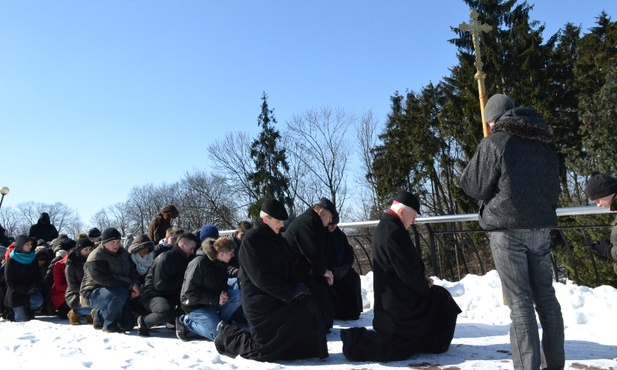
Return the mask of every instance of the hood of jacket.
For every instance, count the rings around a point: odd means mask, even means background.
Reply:
[[[205,255],[209,260],[214,261],[218,261],[216,257],[217,253],[215,249],[214,248],[214,244],[216,240],[217,239],[208,237],[202,241],[200,248],[197,252],[197,254]]]
[[[519,107],[510,110],[503,114],[495,124],[491,130],[493,133],[502,132],[525,139],[536,140],[545,143],[551,143],[554,139],[554,134],[552,129],[542,117],[532,108]]]

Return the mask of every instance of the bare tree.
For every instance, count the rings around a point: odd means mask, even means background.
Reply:
[[[377,136],[376,132],[378,123],[371,111],[365,112],[356,127],[356,138],[358,145],[359,156],[361,160],[360,165],[360,170],[356,176],[355,181],[358,186],[359,198],[360,202],[356,203],[362,205],[361,214],[356,216],[360,219],[365,220],[378,218],[381,211],[381,206],[379,203],[377,195],[377,186],[372,171],[372,165],[374,156],[371,150],[376,144],[377,140]]]
[[[0,225],[2,225],[6,231],[4,232],[8,236],[12,236],[14,237],[21,234],[27,234],[30,224],[24,224],[22,221],[23,219],[20,214],[15,208],[11,207],[2,207],[0,210]]]
[[[213,163],[213,167],[218,175],[224,177],[229,188],[227,192],[234,196],[240,206],[247,208],[249,204],[258,200],[259,196],[254,189],[249,179],[250,174],[254,173],[254,166],[250,155],[251,147],[251,141],[246,133],[240,132],[228,133],[223,140],[217,140],[208,147],[208,155]]]
[[[108,212],[114,225],[118,228],[122,235],[125,235],[131,231],[129,231],[131,223],[130,221],[128,208],[127,206],[127,202],[120,202],[108,207]]]
[[[326,196],[333,202],[338,209],[343,209],[347,194],[346,172],[350,156],[350,151],[346,135],[349,127],[354,123],[355,119],[353,115],[347,114],[344,110],[325,107],[318,110],[310,110],[301,115],[294,115],[287,125],[287,132],[293,144],[288,148],[288,152],[294,163],[291,167],[297,172],[295,194],[303,204],[313,204],[320,196]]]
[[[91,223],[100,230],[102,231],[110,227],[114,227],[114,224],[110,218],[106,210],[102,209],[97,212],[91,217]]]
[[[235,227],[238,219],[237,214],[241,207],[236,203],[234,195],[229,190],[228,180],[225,177],[200,171],[190,174],[187,173],[185,178],[181,183],[180,188],[183,195],[182,203],[182,207],[184,211],[183,222],[188,223],[191,228],[198,228],[205,224],[212,224],[220,228],[230,228]]]

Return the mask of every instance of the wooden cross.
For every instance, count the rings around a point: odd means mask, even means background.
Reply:
[[[476,66],[478,72],[482,72],[483,64],[481,60],[481,52],[479,40],[479,36],[481,32],[488,32],[492,30],[492,27],[489,25],[480,23],[478,20],[478,12],[472,8],[470,15],[471,20],[470,25],[464,22],[459,25],[459,28],[464,31],[470,31],[472,35],[472,39],[473,45],[475,52],[475,61],[474,65]]]

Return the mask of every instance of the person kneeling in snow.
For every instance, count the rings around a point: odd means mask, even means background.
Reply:
[[[244,312],[249,325],[250,333],[233,324],[220,324],[215,339],[215,345],[219,353],[234,356],[239,355],[245,358],[266,362],[301,359],[315,357],[324,358],[328,357],[325,325],[319,304],[295,272],[293,255],[285,239],[279,234],[288,215],[283,204],[276,200],[271,199],[264,202],[261,208],[260,218],[255,222],[255,226],[247,232],[243,239],[239,255],[240,268],[239,275]]]
[[[373,325],[374,330],[358,327],[340,330],[343,344],[343,353],[346,358],[353,361],[393,361],[404,360],[416,353],[441,353],[447,351],[453,337],[457,315],[462,312],[447,290],[442,287],[434,285],[432,280],[425,275],[425,269],[419,253],[413,244],[407,229],[414,223],[420,209],[418,199],[412,194],[403,190],[397,194],[389,210],[383,214],[373,236],[373,262],[375,303]]]
[[[227,278],[227,264],[234,253],[235,245],[228,237],[211,238],[207,236],[202,242],[196,256],[188,265],[185,272],[180,294],[181,307],[186,314],[176,318],[176,336],[182,340],[187,340],[190,331],[213,342],[216,335],[217,325],[220,320],[245,322],[241,304],[241,296],[238,290],[228,289]]]
[[[134,266],[130,261],[129,253],[125,249],[120,247],[121,235],[119,231],[114,228],[109,228],[102,231],[101,246],[95,249],[88,257],[84,267],[84,277],[80,291],[80,295],[88,300],[89,305],[94,308],[92,315],[94,329],[101,329],[105,332],[123,333],[132,330],[135,325],[135,321],[130,304],[130,299],[140,296],[139,278]]]

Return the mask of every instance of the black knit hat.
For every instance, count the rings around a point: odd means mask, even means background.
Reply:
[[[414,209],[419,215],[420,213],[420,205],[418,200],[412,193],[405,191],[401,191],[394,197],[394,201],[396,201]]]
[[[96,245],[87,237],[82,237],[77,241],[75,249],[77,252],[81,251],[81,249],[88,247],[93,247]]]
[[[111,241],[116,240],[121,240],[121,235],[119,231],[117,229],[113,228],[108,228],[103,231],[101,239],[101,243],[104,244]]]
[[[265,201],[262,205],[261,210],[266,213],[273,218],[279,220],[284,221],[288,219],[288,214],[283,204],[277,200],[273,199],[270,199]]]
[[[57,248],[67,251],[68,251],[75,247],[76,245],[76,241],[68,237],[63,239],[62,240]]]
[[[617,179],[605,174],[593,171],[587,183],[586,192],[588,196],[591,200],[596,200],[607,196],[613,194],[617,193]]]
[[[94,227],[95,228],[91,228],[88,232],[88,237],[99,237],[101,236],[101,232],[98,228]]]

